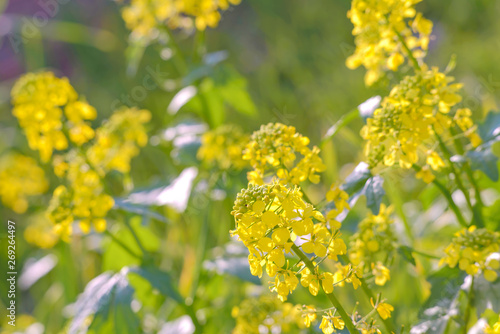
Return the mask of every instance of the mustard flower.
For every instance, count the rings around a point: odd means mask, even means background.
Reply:
[[[249,161],[253,171],[248,173],[249,182],[259,184],[263,184],[263,179],[269,171],[284,184],[289,183],[296,184],[308,180],[313,183],[318,183],[320,179],[318,173],[325,171],[326,167],[319,155],[320,151],[318,147],[308,148],[309,138],[297,133],[295,128],[291,126],[287,126],[280,123],[271,123],[261,126],[260,130],[253,133],[244,151],[243,159]]]
[[[446,255],[441,259],[440,264],[446,263],[449,267],[454,267],[458,265],[461,270],[472,276],[477,276],[482,273],[485,279],[491,282],[496,280],[498,276],[497,272],[500,267],[500,260],[492,255],[500,250],[500,233],[491,231],[484,228],[478,229],[473,225],[467,229],[465,228],[457,232],[454,237],[452,243],[445,248]]]
[[[42,194],[46,192],[48,188],[48,183],[45,178],[45,174],[42,168],[39,167],[34,159],[17,153],[10,153],[3,155],[0,159],[0,197],[4,205],[10,208],[15,212],[20,213],[24,213],[28,209],[29,203],[28,199],[30,197]]]
[[[208,27],[215,28],[221,19],[221,11],[227,10],[230,5],[238,5],[242,0],[167,0],[163,1],[157,0],[132,0],[129,5],[125,6],[122,11],[122,16],[127,26],[132,32],[132,36],[137,39],[142,38],[152,39],[157,35],[163,24],[173,29],[180,28],[187,30],[192,29],[194,22],[194,27],[198,30],[204,30]]]
[[[202,136],[201,143],[202,144],[198,151],[197,155],[198,159],[210,166],[216,165],[219,169],[225,170],[231,168],[238,170],[242,169],[248,165],[247,161],[243,160],[242,155],[243,150],[249,139],[238,126],[232,125],[223,125],[213,130],[209,131]]]
[[[48,162],[54,150],[65,150],[68,146],[68,139],[80,146],[93,138],[94,134],[92,129],[87,122],[96,118],[95,109],[83,101],[78,101],[78,95],[69,82],[67,78],[56,78],[52,72],[42,72],[40,73],[29,73],[18,79],[12,90],[13,115],[17,118],[21,127],[24,131],[31,149],[39,151],[42,162]],[[69,134],[65,134],[64,128],[70,129]]]
[[[260,296],[243,300],[238,306],[233,307],[232,316],[236,321],[236,325],[232,332],[234,334],[258,334],[262,332],[262,328],[266,328],[271,333],[271,329],[278,330],[282,333],[288,333],[297,331],[300,327],[304,329],[305,325],[300,306],[289,303],[282,303],[272,297],[265,295]],[[312,317],[310,321],[314,321],[316,317]],[[311,315],[316,313],[307,313]]]
[[[414,57],[419,60],[425,56],[428,46],[432,29],[432,22],[422,17],[422,14],[417,12],[414,7],[420,0],[354,0],[348,15],[354,26],[353,33],[355,37],[356,48],[354,54],[347,59],[346,64],[349,68],[353,69],[362,65],[366,68],[365,83],[369,86],[381,78],[385,71],[396,71],[405,61],[408,52],[403,45],[402,40],[411,51]]]
[[[489,325],[486,326],[485,331],[486,334],[500,334],[500,317],[499,315],[499,319],[496,323],[495,322],[491,328]]]
[[[104,173],[114,170],[124,173],[128,173],[131,167],[130,165],[131,159],[139,153],[139,148],[143,147],[147,144],[148,140],[145,124],[150,121],[151,115],[149,111],[123,107],[114,112],[110,119],[104,122],[102,126],[96,130],[96,136],[94,144],[88,148],[87,153],[88,159],[91,165],[97,170]]]
[[[392,89],[388,97],[384,98],[380,108],[376,110],[361,131],[361,135],[366,141],[364,151],[370,166],[374,167],[380,164],[387,166],[398,164],[403,168],[408,169],[419,162],[419,156],[426,157],[424,165],[431,167],[420,170],[419,177],[430,183],[433,178],[430,174],[432,170],[436,171],[444,167],[444,161],[438,152],[434,148],[438,135],[445,140],[451,137],[450,129],[455,129],[465,137],[469,138],[472,144],[477,146],[480,140],[476,133],[476,127],[470,119],[470,110],[466,109],[451,110],[463,99],[458,93],[462,85],[458,83],[452,83],[454,79],[440,72],[435,67],[429,70],[424,68],[411,76],[406,77]]]

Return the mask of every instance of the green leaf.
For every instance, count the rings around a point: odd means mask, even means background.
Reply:
[[[133,267],[129,269],[129,273],[133,273],[139,275],[150,283],[152,287],[156,289],[163,295],[169,297],[173,299],[178,303],[183,304],[184,302],[182,297],[174,287],[171,278],[169,274],[151,266],[143,266],[139,267]]]
[[[257,285],[261,285],[261,280],[257,277],[252,275],[250,271],[247,257],[243,257],[239,256],[225,256],[219,257],[213,260],[208,260],[204,262],[204,266],[206,270],[214,271],[221,275],[228,274],[240,278],[241,280],[249,282]]]
[[[124,268],[120,273],[114,274],[107,272],[100,275],[88,283],[84,291],[79,297],[75,305],[75,316],[70,325],[68,333],[71,334],[91,332],[101,333],[105,332],[120,333],[129,333],[131,334],[140,332],[140,322],[138,316],[131,308],[134,290],[129,283],[126,276],[127,268]]]
[[[383,179],[380,175],[373,176],[367,164],[361,161],[356,167],[352,173],[347,178],[341,188],[350,195],[349,203],[351,207],[355,205],[360,196],[364,195],[367,200],[367,207],[375,214],[379,214],[380,205],[385,194],[385,190],[383,188]]]
[[[407,246],[401,246],[397,248],[398,255],[399,253],[403,259],[415,266],[416,266],[416,263],[414,258],[412,254],[412,248]]]
[[[444,333],[448,326],[450,319],[458,313],[458,305],[457,301],[461,290],[460,289],[464,281],[466,274],[459,269],[446,266],[429,276],[428,281],[431,285],[431,294],[423,306],[420,312],[420,322],[411,329],[410,334],[440,334]]]
[[[469,159],[472,170],[480,170],[488,176],[494,182],[498,181],[499,175],[497,163],[499,158],[493,154],[491,147],[491,143],[486,143],[478,147],[473,151],[468,151],[465,156]]]
[[[491,282],[485,280],[483,275],[479,275],[481,276],[476,277],[474,283],[474,297],[473,301],[476,311],[478,318],[481,316],[486,309],[491,309],[496,313],[500,313],[500,279],[495,280],[497,281]]]
[[[480,136],[484,142],[500,140],[500,112],[489,112],[485,119],[482,123],[478,124],[478,132]]]

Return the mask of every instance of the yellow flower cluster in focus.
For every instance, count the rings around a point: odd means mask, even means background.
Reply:
[[[43,162],[49,161],[54,150],[65,150],[68,146],[68,137],[75,145],[82,145],[94,137],[94,132],[88,122],[96,118],[96,110],[84,101],[79,101],[77,93],[70,84],[67,78],[56,78],[52,72],[43,72],[41,73],[29,73],[23,76],[17,81],[12,90],[13,114],[18,120],[26,135],[30,148],[39,151]],[[65,134],[65,128],[69,129]]]
[[[28,208],[28,197],[42,194],[46,192],[48,188],[48,183],[45,178],[45,174],[42,168],[39,167],[34,159],[17,153],[10,153],[3,155],[0,159],[0,197],[4,205],[10,208],[15,212],[20,213],[24,213]]]
[[[238,5],[242,0],[163,0],[132,0],[129,5],[122,9],[122,16],[127,26],[133,33],[134,37],[139,38],[144,37],[151,38],[158,32],[159,26],[164,25],[174,29],[179,28],[190,29],[194,26],[199,30],[204,30],[208,27],[212,28],[216,27],[221,19],[221,11],[227,10],[230,5]]]
[[[257,334],[262,333],[262,329],[266,328],[269,333],[279,330],[280,333],[288,333],[295,332],[300,328],[305,328],[305,320],[302,314],[300,306],[289,303],[282,303],[275,298],[266,295],[262,295],[257,298],[250,298],[243,300],[239,306],[235,306],[232,311],[232,317],[236,319],[236,325],[232,332],[234,334]]]
[[[500,315],[499,318],[497,322],[491,327],[488,325],[486,326],[485,331],[486,334],[500,334]]]
[[[244,134],[240,127],[233,125],[224,125],[207,132],[201,137],[201,146],[198,151],[197,154],[198,159],[210,166],[217,166],[219,169],[224,170],[231,168],[238,170],[242,169],[248,165],[247,161],[243,160],[242,156],[243,149],[249,140],[248,135]]]
[[[360,283],[357,277],[360,273],[348,265],[344,266],[339,265],[339,269],[335,274],[327,272],[320,273],[318,267],[313,273],[307,268],[300,268],[286,260],[285,254],[292,253],[295,241],[300,241],[302,250],[306,253],[314,254],[318,257],[327,257],[337,261],[338,255],[345,254],[346,247],[340,236],[339,230],[340,224],[334,227],[329,228],[323,215],[310,204],[303,201],[299,187],[289,188],[275,182],[267,185],[251,185],[239,193],[235,202],[232,213],[236,222],[236,229],[231,231],[232,235],[236,235],[250,251],[249,262],[252,274],[261,277],[264,266],[268,275],[275,278],[271,290],[276,291],[280,300],[285,301],[288,295],[294,291],[298,285],[299,281],[297,274],[300,269],[301,281],[302,286],[307,287],[312,295],[317,296],[321,285],[326,293],[332,293],[334,285],[342,281],[351,282],[356,288]]]
[[[446,255],[441,259],[440,264],[445,263],[450,267],[454,267],[458,264],[459,268],[464,271],[469,275],[476,276],[482,273],[485,279],[491,282],[496,280],[498,276],[497,270],[500,270],[500,260],[492,255],[500,250],[500,233],[490,231],[484,228],[478,229],[473,225],[467,229],[463,229],[456,233],[451,244],[445,248]]]
[[[382,286],[390,279],[390,270],[383,265],[390,257],[395,249],[396,239],[392,230],[393,220],[389,217],[394,209],[381,204],[379,215],[374,215],[369,213],[367,217],[359,223],[358,230],[350,239],[349,258],[352,263],[364,269],[365,272],[371,272],[375,279],[375,284]]]
[[[262,126],[259,130],[253,133],[249,143],[244,151],[243,159],[248,160],[253,169],[248,175],[249,182],[257,184],[263,184],[266,176],[266,172],[272,171],[272,175],[277,177],[284,184],[290,183],[295,184],[308,180],[313,183],[318,183],[320,180],[318,173],[325,171],[326,167],[319,155],[320,151],[318,147],[314,146],[311,150],[308,146],[310,139],[296,132],[294,127],[285,125],[280,123],[270,123]]]
[[[363,65],[367,70],[365,81],[366,85],[371,85],[381,78],[386,70],[396,71],[408,55],[408,51],[405,46],[409,48],[416,59],[420,59],[425,56],[428,46],[433,26],[432,22],[422,17],[422,13],[418,13],[413,6],[422,0],[354,0],[348,15],[354,26],[353,33],[356,46],[355,53],[348,58],[346,63],[349,68],[353,69]]]
[[[391,90],[390,95],[383,100],[381,107],[376,110],[361,131],[361,136],[366,140],[365,151],[369,164],[372,168],[382,162],[386,166],[397,164],[403,168],[409,169],[419,161],[419,156],[425,156],[425,164],[420,176],[430,183],[434,175],[424,175],[424,171],[439,170],[445,166],[444,161],[434,147],[437,140],[437,136],[441,136],[445,140],[451,137],[450,128],[461,130],[464,137],[468,137],[473,146],[479,145],[481,141],[472,122],[469,109],[458,109],[454,113],[451,109],[463,99],[458,93],[463,84],[452,83],[453,79],[440,72],[435,68],[419,71],[414,76],[407,76]]]

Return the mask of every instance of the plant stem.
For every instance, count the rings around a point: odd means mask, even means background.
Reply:
[[[458,187],[464,195],[464,196],[471,211],[473,214],[474,210],[470,199],[470,196],[468,192],[465,188],[461,179],[460,175],[456,169],[453,162],[451,160],[451,154],[446,145],[442,139],[437,132],[433,129],[436,137],[438,139],[439,145],[445,157],[448,162],[453,174],[455,175],[455,180],[457,184]]]
[[[134,257],[138,259],[140,259],[142,258],[128,247],[128,246],[118,239],[112,234],[107,230],[106,231],[105,229],[104,234],[108,235],[111,239],[128,253]]]
[[[438,181],[439,180],[434,179],[432,182],[442,193],[445,197],[450,207],[454,213],[460,225],[464,227],[468,227],[468,225],[462,215],[460,210],[454,202],[452,197],[450,193],[443,184]],[[417,172],[421,170],[421,167],[420,167],[416,165],[412,165],[413,169],[417,171]]]
[[[478,226],[484,227],[484,219],[482,209],[484,207],[484,203],[481,198],[480,189],[476,181],[469,163],[465,161],[464,165],[464,169],[466,173],[468,180],[472,184],[475,194],[476,203],[473,207],[473,223]],[[450,128],[450,132],[453,138],[454,145],[457,151],[460,155],[464,155],[464,150],[460,142],[458,141],[456,131],[452,128]]]
[[[146,255],[148,253],[143,246],[140,240],[130,224],[127,220],[128,219],[124,218],[125,224],[130,231],[134,238],[141,251],[143,255]]]
[[[356,108],[341,116],[341,118],[332,126],[329,129],[321,141],[320,146],[320,148],[323,148],[328,141],[334,137],[339,130],[356,119],[360,118],[360,114],[359,110]]]
[[[400,32],[395,29],[393,29],[406,52],[413,65],[415,69],[420,70],[421,68],[419,64],[417,59],[414,56],[411,50],[406,43],[403,37],[400,33]]]
[[[462,333],[465,334],[467,334],[468,331],[467,330],[468,324],[470,317],[472,302],[474,297],[473,293],[474,287],[474,276],[471,276],[471,280],[470,289],[468,294],[468,298],[467,305],[464,316],[464,325]]]
[[[367,284],[363,277],[359,278],[361,282],[361,286],[364,293],[367,297],[369,299],[371,299],[376,300],[376,296]],[[387,319],[383,319],[383,318],[379,316],[379,317],[382,321],[388,333],[396,333],[394,325],[391,320]],[[350,262],[347,256],[345,255],[339,255],[340,258],[344,265]],[[377,314],[378,316],[378,311]]]
[[[332,304],[340,315],[350,333],[359,333],[354,324],[352,320],[349,316],[333,293],[328,294],[325,292],[326,295]],[[292,249],[294,252],[307,267],[311,272],[311,273],[315,273],[315,268],[313,264],[304,253],[303,253],[296,244],[292,245]]]

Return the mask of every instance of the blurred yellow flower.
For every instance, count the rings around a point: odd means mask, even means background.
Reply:
[[[240,127],[233,125],[227,124],[205,133],[201,139],[201,146],[198,151],[197,154],[198,159],[210,166],[216,165],[221,170],[232,168],[239,170],[247,166],[248,162],[242,159],[242,155],[243,149],[249,140],[249,136],[243,133]]]
[[[39,73],[28,73],[17,80],[12,90],[13,115],[17,118],[21,127],[24,131],[31,149],[39,151],[42,162],[49,161],[54,150],[65,150],[68,146],[68,138],[77,145],[81,145],[93,138],[94,134],[87,121],[96,118],[95,109],[86,103],[77,100],[78,96],[76,92],[69,82],[67,78],[56,78],[52,72],[43,72]],[[69,134],[65,134],[64,130],[66,126],[69,130]],[[63,118],[63,109],[67,119]]]
[[[7,153],[0,158],[0,197],[3,204],[18,213],[24,213],[29,207],[28,197],[42,194],[46,192],[48,188],[48,183],[45,178],[45,174],[42,168],[39,167],[34,159],[17,153]]]
[[[162,25],[166,25],[170,28],[192,29],[193,23],[197,30],[204,30],[208,27],[215,28],[221,19],[221,11],[227,10],[230,5],[238,5],[242,0],[166,0],[162,1],[158,0],[132,0],[129,5],[125,6],[122,11],[122,16],[127,26],[132,32],[134,38],[154,38],[156,34],[160,31]]]

